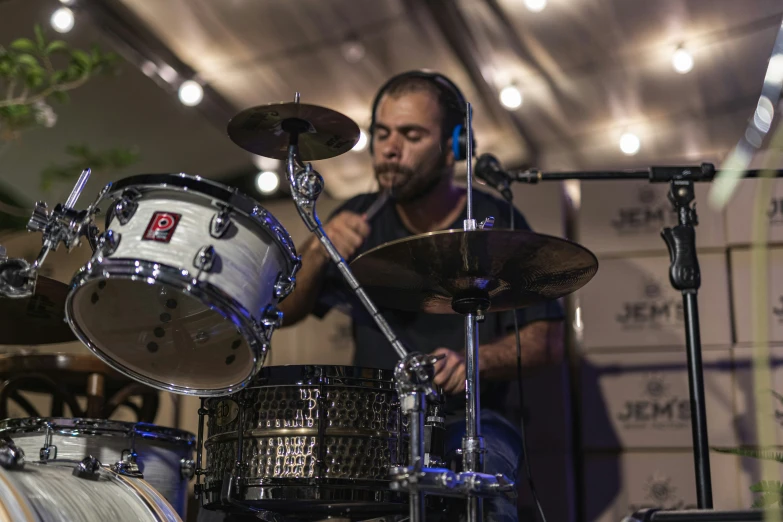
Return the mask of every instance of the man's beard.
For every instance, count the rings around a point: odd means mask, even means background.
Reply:
[[[445,157],[442,156],[433,170],[426,176],[417,177],[415,171],[407,167],[394,163],[382,163],[375,166],[375,173],[377,178],[386,173],[399,174],[405,176],[404,181],[393,186],[388,189],[390,198],[395,201],[401,203],[411,203],[423,198],[433,191],[437,185],[441,182],[443,175],[443,168],[445,165]]]

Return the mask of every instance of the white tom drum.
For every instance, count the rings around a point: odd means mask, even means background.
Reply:
[[[201,397],[225,395],[245,386],[262,366],[273,330],[282,318],[275,305],[292,291],[300,263],[291,238],[279,222],[255,201],[222,184],[183,174],[163,174],[128,177],[108,187],[102,206],[109,200],[105,232],[100,236],[94,256],[74,277],[66,304],[66,317],[77,336],[100,358],[125,375],[159,389]]]
[[[79,461],[89,456],[96,458],[105,466],[112,466],[117,472],[133,475],[129,461],[134,461],[139,471],[135,478],[142,478],[159,492],[182,518],[186,519],[188,484],[195,471],[193,456],[195,436],[186,431],[149,424],[96,419],[70,418],[19,418],[0,421],[0,437],[11,439],[17,448],[21,448],[25,453],[27,463],[45,458],[47,462],[68,461]]]
[[[0,468],[0,522],[178,522],[182,520],[161,495],[143,480],[124,477],[99,466],[92,472],[73,474],[81,462],[56,461],[44,463],[25,463],[22,469],[12,470]]]

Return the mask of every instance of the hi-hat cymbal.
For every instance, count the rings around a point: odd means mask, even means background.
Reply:
[[[37,279],[35,292],[31,297],[18,299],[0,297],[0,344],[7,345],[30,345],[45,344],[75,341],[75,336],[65,320],[64,306],[68,292],[68,286],[61,282],[39,275]]]
[[[287,160],[290,137],[292,133],[298,133],[299,158],[303,161],[314,161],[335,157],[351,150],[359,139],[360,131],[356,123],[339,112],[319,106],[291,102],[270,104],[253,107],[242,111],[232,118],[228,125],[228,134],[232,141],[244,149],[256,155],[283,160]]]
[[[350,264],[353,273],[373,301],[380,307],[406,311],[420,311],[439,314],[510,310],[561,297],[575,291],[587,283],[597,271],[597,259],[589,250],[571,241],[526,231],[496,230],[448,230],[429,233],[387,243],[363,253]]]

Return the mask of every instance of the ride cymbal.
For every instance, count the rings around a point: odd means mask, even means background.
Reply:
[[[256,155],[283,160],[288,158],[288,148],[292,134],[298,134],[299,157],[303,161],[314,161],[335,157],[351,150],[359,139],[360,131],[356,123],[339,112],[319,106],[290,102],[263,105],[245,109],[232,118],[228,125],[228,133],[231,140],[244,149]]]
[[[597,271],[597,259],[590,251],[571,241],[530,232],[497,229],[468,231],[448,230],[419,235],[384,244],[360,255],[351,264],[351,270],[370,297],[378,306],[405,311],[420,311],[440,314],[511,310],[562,297],[584,286]]]
[[[35,292],[32,296],[25,298],[14,298],[0,297],[0,344],[7,345],[31,345],[57,343],[75,341],[76,337],[65,320],[64,306],[68,292],[68,286],[64,283],[39,275],[37,279]]]

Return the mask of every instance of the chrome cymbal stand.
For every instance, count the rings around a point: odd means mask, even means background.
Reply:
[[[316,234],[352,290],[400,357],[395,373],[395,383],[403,412],[409,415],[410,466],[391,469],[391,489],[409,492],[410,522],[423,522],[425,515],[424,494],[431,494],[467,498],[468,522],[478,522],[481,518],[481,498],[503,495],[515,496],[514,484],[501,474],[491,475],[482,473],[484,445],[480,432],[478,382],[478,333],[477,322],[489,305],[488,296],[469,294],[455,299],[452,304],[456,312],[465,314],[467,363],[466,393],[468,400],[466,411],[467,430],[462,446],[464,472],[457,474],[445,468],[424,468],[425,415],[427,399],[436,398],[436,392],[432,382],[436,357],[407,351],[360,285],[349,268],[324,231],[315,209],[316,200],[323,190],[323,178],[313,169],[311,164],[304,165],[299,158],[298,136],[307,130],[306,123],[294,119],[282,121],[282,130],[290,135],[287,163],[287,176],[294,201],[300,216],[310,231]],[[478,229],[472,210],[472,163],[468,160],[468,218],[464,223],[465,231]],[[472,106],[467,104],[468,158],[472,158]],[[492,219],[487,219],[480,227],[491,226]],[[298,104],[300,96],[298,92],[295,99]]]
[[[82,236],[86,236],[94,251],[98,240],[98,229],[93,223],[93,216],[99,212],[97,205],[111,186],[109,184],[104,188],[97,198],[86,210],[78,211],[73,208],[76,203],[88,180],[91,172],[89,168],[83,170],[65,204],[58,204],[50,212],[45,202],[37,202],[27,225],[27,230],[31,232],[41,232],[43,236],[42,247],[35,261],[31,264],[21,258],[7,259],[4,254],[0,256],[0,297],[11,298],[27,298],[34,294],[39,269],[50,251],[56,250],[61,242],[70,250],[78,245]]]

